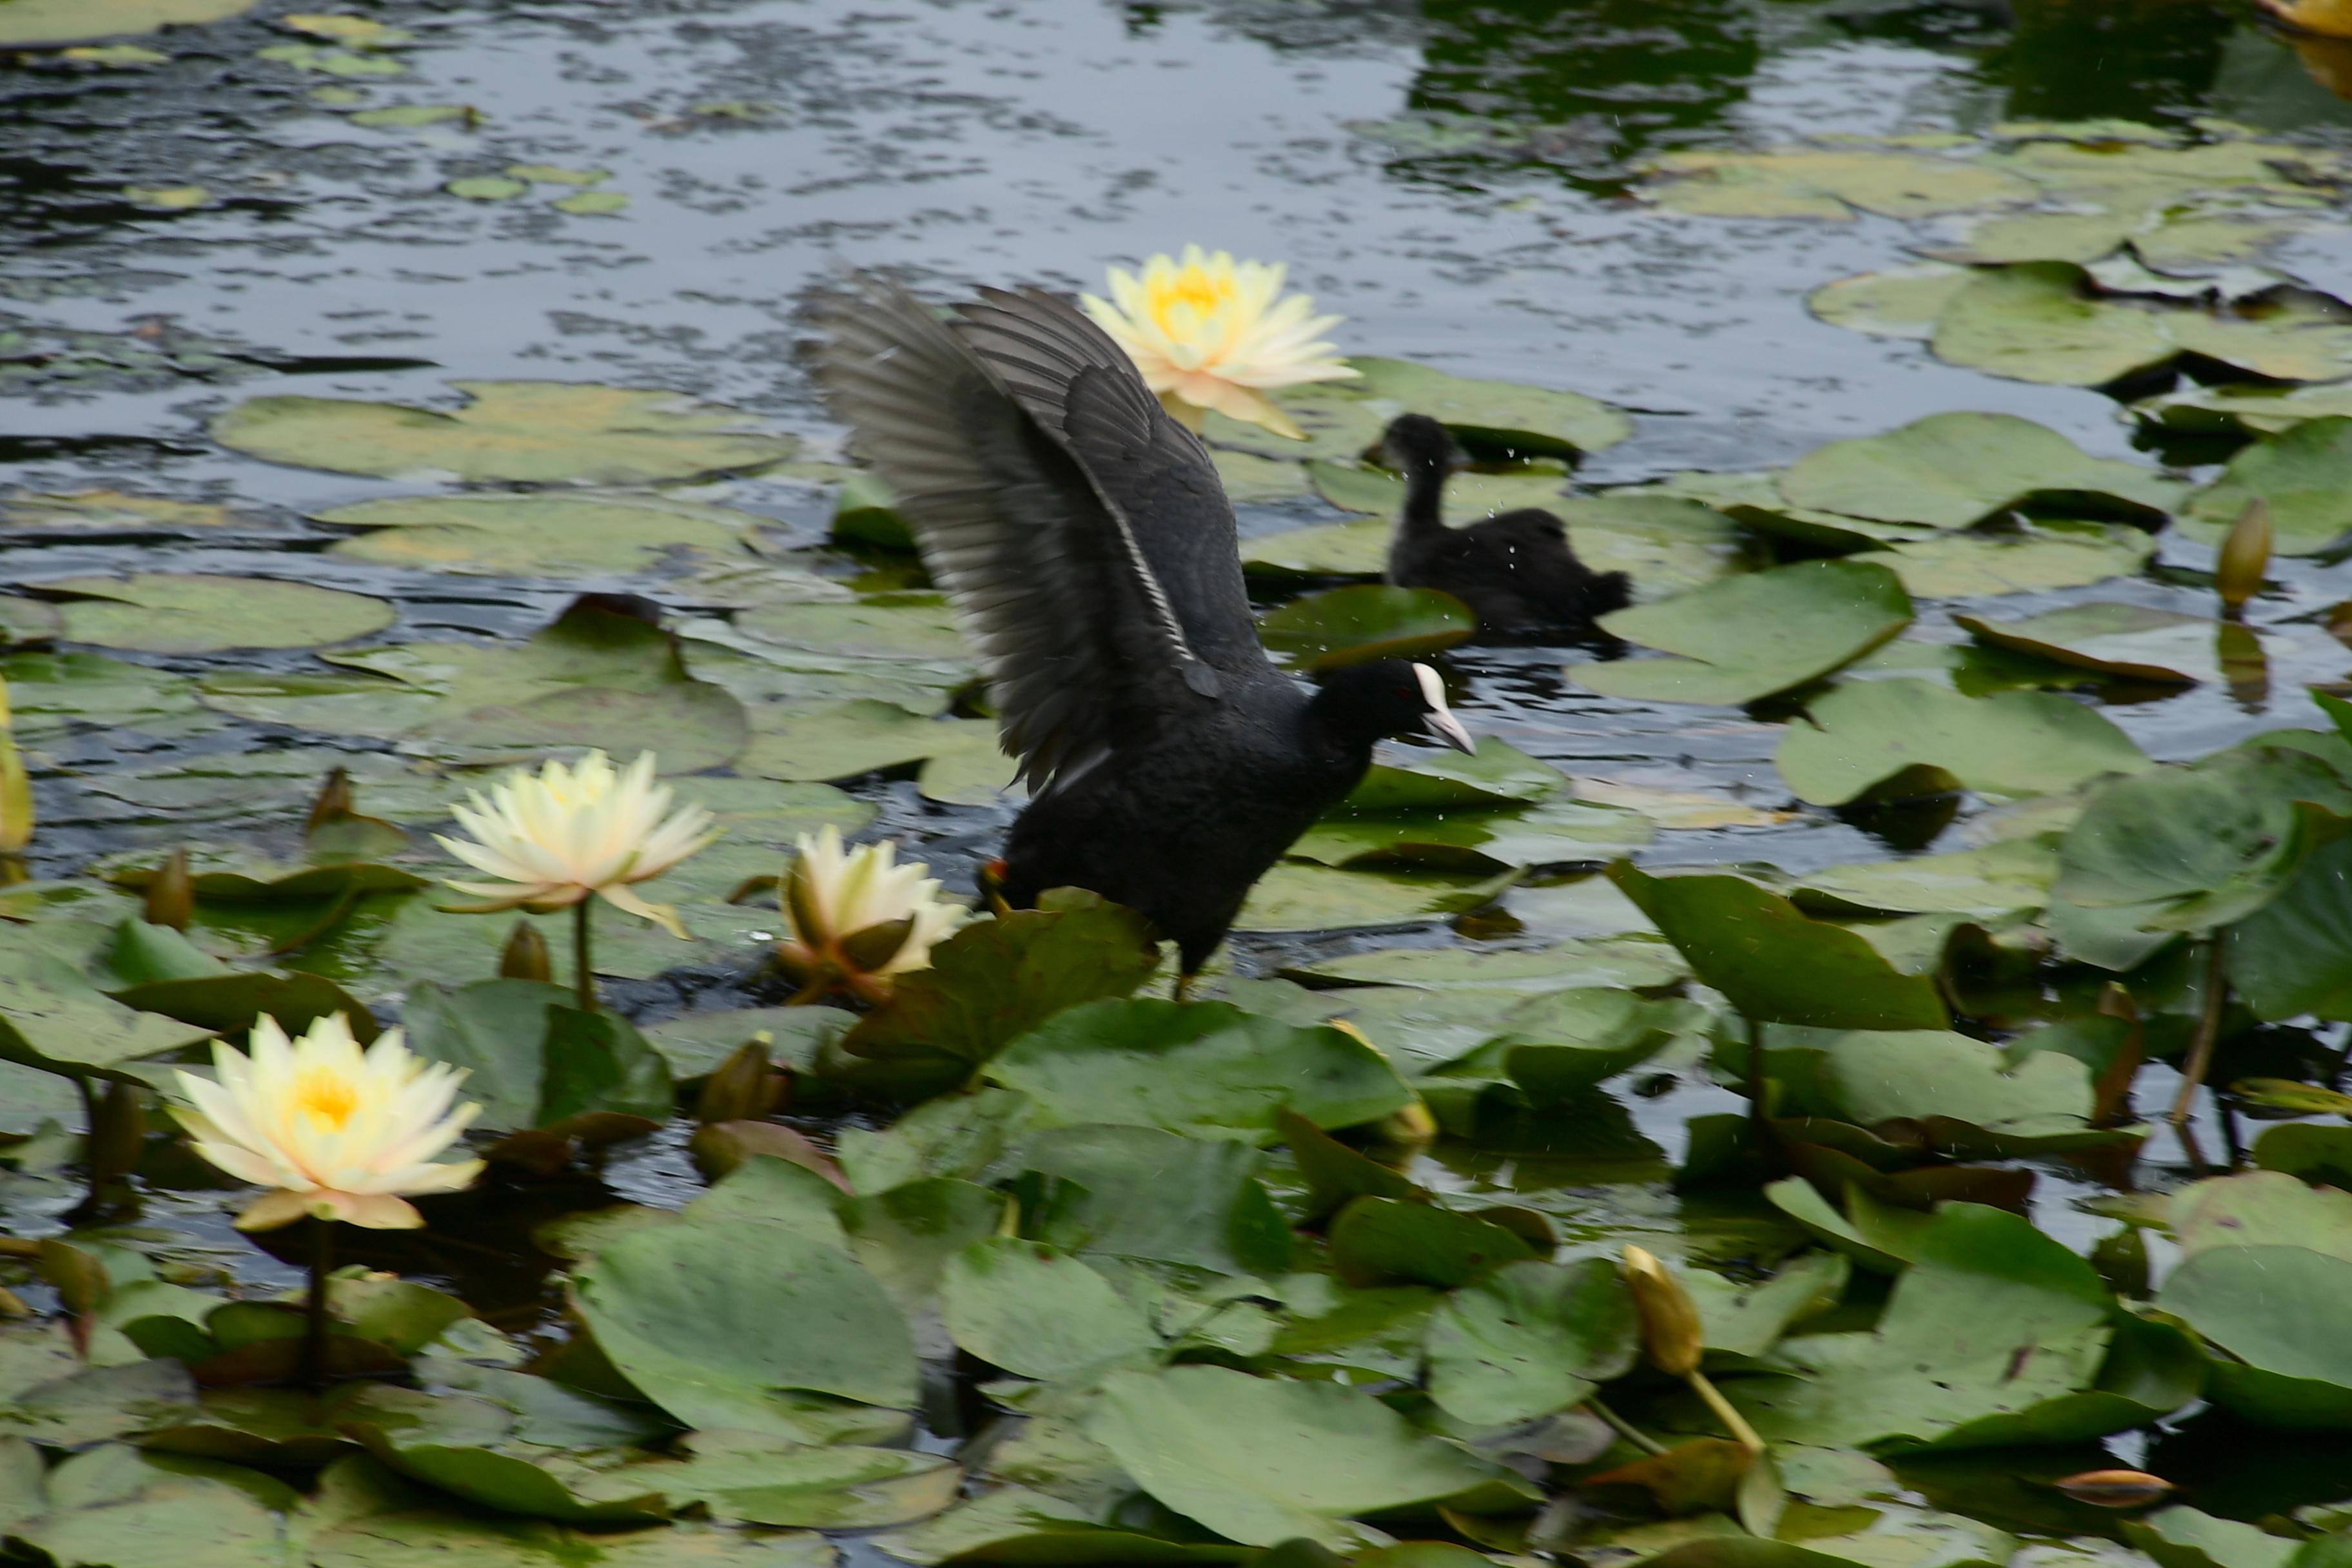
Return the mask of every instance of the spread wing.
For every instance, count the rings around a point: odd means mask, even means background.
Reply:
[[[1076,772],[1188,708],[1216,700],[1221,682],[1192,647],[1125,513],[1071,446],[1071,437],[1041,421],[988,363],[919,301],[885,282],[865,277],[825,309],[831,338],[819,361],[835,407],[915,529],[931,573],[953,600],[990,682],[1006,749],[1022,759],[1021,775],[1036,786]]]
[[[1031,288],[1016,293],[982,289],[980,300],[958,307],[959,331],[1027,412],[1060,439],[1126,521],[1194,650],[1219,668],[1244,672],[1265,664],[1240,566],[1235,518],[1208,451],[1200,439],[1168,415],[1118,344],[1082,311],[1063,299]]]

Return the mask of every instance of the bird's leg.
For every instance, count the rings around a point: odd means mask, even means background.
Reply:
[[[976,873],[977,886],[991,911],[999,918],[1008,917],[1012,910],[1002,890],[1003,882],[1009,873],[1008,864],[1003,858],[998,858],[983,863]]]
[[[1191,971],[1180,971],[1174,981],[1171,991],[1171,1000],[1181,1003],[1190,1001],[1190,992],[1195,978],[1195,973]]]

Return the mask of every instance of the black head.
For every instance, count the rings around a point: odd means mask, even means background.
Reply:
[[[1450,472],[1461,464],[1462,453],[1446,427],[1436,419],[1423,415],[1408,413],[1396,416],[1385,429],[1381,445],[1387,464],[1402,472],[1433,471],[1440,474]]]
[[[1378,740],[1393,736],[1427,735],[1465,752],[1475,752],[1476,743],[1445,703],[1443,683],[1436,671],[1427,665],[1392,659],[1349,666],[1334,672],[1324,681],[1313,702],[1316,711],[1332,731],[1349,743],[1368,745]]]

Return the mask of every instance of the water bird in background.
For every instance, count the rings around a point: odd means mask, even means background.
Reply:
[[[945,321],[894,285],[864,276],[828,305],[820,373],[857,449],[891,489],[981,657],[1008,750],[1033,792],[997,862],[998,891],[1016,907],[1057,886],[1076,886],[1139,910],[1180,948],[1179,996],[1228,931],[1250,889],[1295,839],[1361,780],[1381,738],[1423,733],[1468,752],[1475,747],[1429,667],[1391,659],[1341,668],[1311,693],[1277,669],[1263,652],[1244,586],[1234,516],[1205,446],[1165,410],[1120,343],[1073,304],[1038,290],[984,290]]]
[[[1562,519],[1544,509],[1519,509],[1455,529],[1442,520],[1442,499],[1446,478],[1462,465],[1462,455],[1445,426],[1427,416],[1406,413],[1390,423],[1381,441],[1387,460],[1405,477],[1406,497],[1389,557],[1386,580],[1394,585],[1443,590],[1465,603],[1489,635],[1549,636],[1579,642],[1606,636],[1594,625],[1598,617],[1631,603],[1631,583],[1625,572],[1596,573],[1576,556]]]

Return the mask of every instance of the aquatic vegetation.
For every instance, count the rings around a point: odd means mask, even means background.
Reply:
[[[460,1136],[480,1108],[454,1104],[465,1073],[411,1054],[397,1029],[384,1031],[363,1049],[341,1015],[320,1017],[292,1040],[276,1020],[265,1015],[254,1020],[246,1054],[222,1045],[212,1049],[213,1079],[181,1070],[175,1077],[188,1106],[173,1108],[197,1154],[240,1181],[271,1189],[237,1216],[239,1229],[269,1230],[305,1217],[375,1228],[411,1228],[425,1223],[407,1196],[463,1190],[483,1169],[480,1160],[437,1161]]]
[[[1107,274],[1111,300],[1082,296],[1087,313],[1129,352],[1148,383],[1171,411],[1197,428],[1210,410],[1303,441],[1306,433],[1265,393],[1283,387],[1353,378],[1360,374],[1332,356],[1333,345],[1318,339],[1344,318],[1314,315],[1311,296],[1283,292],[1286,265],[1238,261],[1223,249],[1211,255],[1189,244],[1179,259],[1160,253],[1147,259],[1139,276],[1114,266]]]
[[[885,992],[876,982],[929,966],[931,949],[970,917],[961,906],[940,897],[941,885],[920,861],[897,862],[898,845],[887,841],[845,850],[838,829],[829,823],[814,835],[801,835],[795,856],[780,880],[780,900],[792,933],[778,948],[779,961],[815,996],[838,985],[872,999]]]

